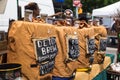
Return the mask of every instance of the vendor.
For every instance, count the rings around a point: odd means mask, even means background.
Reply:
[[[25,10],[31,10],[32,12],[32,21],[36,20],[38,18],[40,11],[38,4],[34,2],[31,2],[25,6]]]
[[[66,9],[64,12],[65,18],[65,22],[67,26],[73,26],[74,25],[73,20],[73,11],[69,9]]]

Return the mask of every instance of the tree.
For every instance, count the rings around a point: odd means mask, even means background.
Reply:
[[[120,0],[81,0],[81,1],[83,5],[83,11],[86,12],[92,12],[92,10],[98,8],[106,6],[116,2]]]
[[[82,10],[83,8],[83,13],[87,13],[88,12],[92,13],[93,8],[94,9],[103,7],[109,5],[118,1],[120,0],[81,0],[82,6],[83,4]],[[63,7],[63,10],[62,11],[66,10],[64,9],[69,9],[73,10],[73,13],[75,13],[75,7],[73,7],[73,0],[64,0],[64,3],[62,3]],[[61,3],[57,3],[56,5],[56,0],[53,0],[54,6],[56,10],[55,9],[55,12],[59,12],[61,7],[59,4]],[[57,8],[58,9],[56,9],[56,8]]]

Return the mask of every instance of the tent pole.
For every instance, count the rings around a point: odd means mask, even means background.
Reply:
[[[92,22],[94,18],[94,17],[93,15],[92,18]]]

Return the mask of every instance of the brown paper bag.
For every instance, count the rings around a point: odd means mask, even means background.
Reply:
[[[94,58],[94,63],[99,63],[99,64],[103,63],[105,55],[105,51],[107,50],[103,51],[100,51],[99,49],[101,45],[100,44],[100,40],[105,39],[107,40],[107,32],[105,27],[103,26],[99,26],[97,27],[93,27],[95,32],[95,37],[96,49],[94,57],[95,59]]]
[[[23,77],[24,77],[29,80],[51,80],[52,78],[52,71],[41,76],[40,73],[40,69],[41,65],[37,64],[37,59],[36,57],[34,45],[32,39],[35,38],[47,38],[54,37],[56,38],[56,42],[57,46],[59,49],[57,53],[57,54],[61,53],[61,49],[59,41],[57,36],[56,31],[53,25],[36,23],[27,22],[19,21],[15,21],[12,25],[10,30],[9,33],[8,37],[9,41],[9,46],[8,55],[7,60],[8,58],[8,63],[18,63],[22,64],[22,71]],[[13,41],[11,43],[11,39],[12,37]]]
[[[56,26],[56,28],[58,35],[62,50],[62,53],[56,56],[59,58],[56,58],[55,62],[56,60],[56,67],[53,72],[53,76],[62,77],[71,77],[73,73],[77,67],[77,63],[79,63],[75,60],[77,59],[73,59],[69,57],[69,47],[68,43],[69,45],[69,40],[71,39],[75,40],[73,39],[77,39],[76,32],[77,34],[77,29],[76,29],[72,27],[63,27],[65,26],[61,27]]]

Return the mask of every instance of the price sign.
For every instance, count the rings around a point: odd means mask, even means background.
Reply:
[[[69,51],[68,55],[69,53],[69,58],[73,59],[77,59],[79,55],[79,50],[78,39],[71,39],[70,37],[68,44],[69,42]]]
[[[78,42],[79,44],[78,39],[76,36],[69,35],[67,38],[67,43],[68,49],[67,47],[68,51],[67,49],[68,53],[68,59],[73,60],[75,60],[79,57],[80,53],[79,45]]]
[[[49,73],[53,70],[55,62],[56,61],[50,61],[46,63],[40,65],[40,75],[43,75]]]
[[[36,56],[38,63],[40,63],[40,75],[43,75],[48,73],[52,71],[54,66],[54,61],[57,54],[58,50],[56,42],[56,38],[54,37],[49,37],[51,38],[41,39],[33,39],[34,43]]]
[[[87,54],[92,54],[90,55],[94,54],[95,50],[95,39],[93,38],[89,39],[87,39],[87,46],[86,44],[87,48]]]
[[[100,41],[99,47],[99,51],[106,51],[107,43],[107,39],[105,38],[101,38]]]

